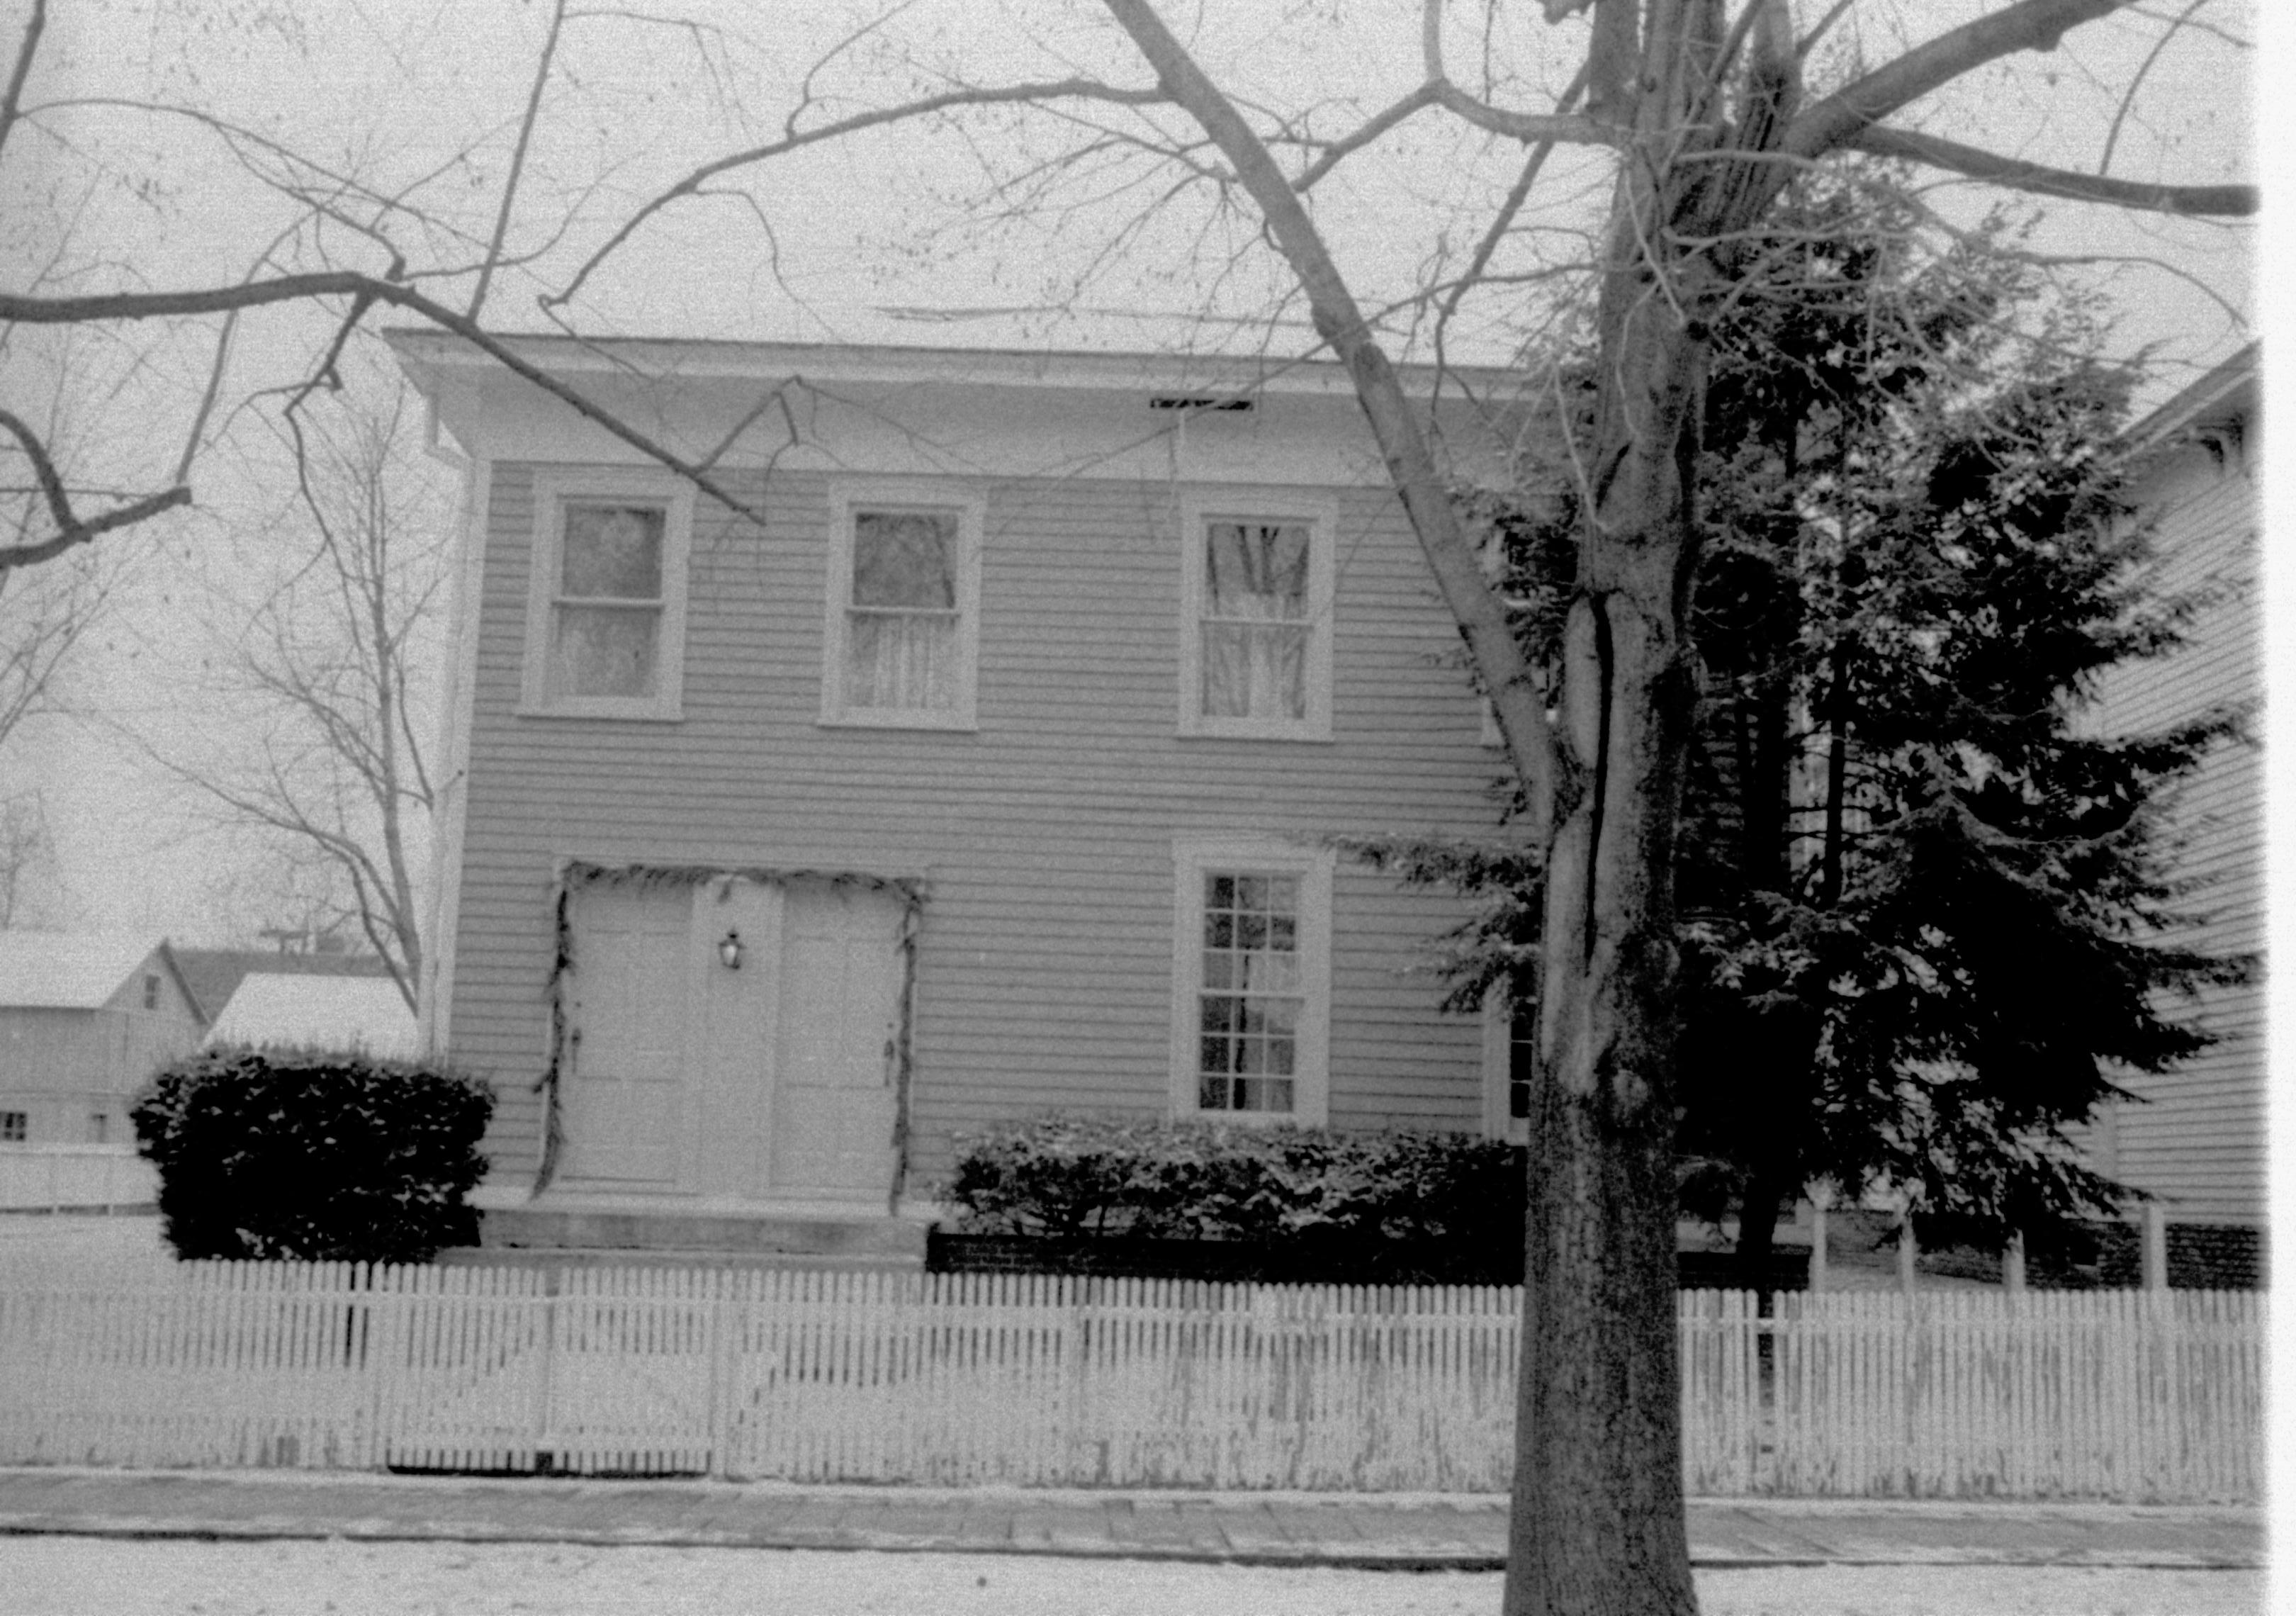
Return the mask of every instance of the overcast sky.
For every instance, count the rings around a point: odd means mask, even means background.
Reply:
[[[283,151],[423,211],[393,216],[390,240],[416,272],[472,262],[487,234],[550,8],[539,4],[187,5],[56,0],[26,104],[45,108],[0,163],[0,243],[8,284],[193,286],[323,261],[381,268],[386,247],[335,225],[298,229]],[[1161,187],[1119,150],[1036,198],[1025,159],[1074,146],[1080,126],[1013,114],[975,121],[970,141],[906,128],[822,147],[749,176],[744,190],[669,209],[600,271],[573,306],[585,330],[630,334],[1123,349],[1262,340],[1286,284],[1251,233],[1189,193],[1168,204],[1113,257],[1106,243]],[[642,26],[623,12],[569,21],[505,247],[526,258],[490,291],[488,323],[540,330],[536,292],[560,287],[633,207],[701,161],[775,136],[814,62],[868,10],[827,5],[760,7],[728,3],[670,8],[702,27]],[[199,512],[135,542],[135,573],[69,683],[81,708],[228,748],[234,715],[209,685],[216,644],[298,561],[274,525],[288,506],[276,434],[253,395],[294,380],[327,333],[308,310],[246,320],[195,486]],[[2061,52],[1988,69],[1919,111],[1926,127],[2005,152],[2092,170],[2111,142],[2114,174],[2194,182],[2255,177],[2247,53],[2197,30],[2162,53],[2121,109],[2158,29],[2140,17],[2078,29]],[[217,881],[250,862],[250,849],[203,832],[112,728],[58,721],[25,738],[4,783],[42,781],[62,854],[56,918],[213,938]],[[2087,258],[2119,311],[2115,346],[2157,355],[2160,397],[2243,341],[2255,297],[2249,230],[2051,205],[2035,247]],[[1318,192],[1318,215],[1366,305],[1407,293],[1438,248],[1460,255],[1521,159],[1423,113]],[[982,83],[1086,73],[1130,86],[1147,78],[1095,6],[941,3],[865,36],[817,78],[810,124],[890,101],[947,70]],[[195,412],[214,346],[213,322],[0,352],[0,380],[12,398],[69,396],[89,481],[155,488]],[[1198,53],[1230,89],[1287,109],[1318,105],[1317,129],[1338,129],[1412,86],[1417,31],[1404,5],[1266,4],[1206,6]],[[1573,260],[1603,194],[1600,162],[1565,152],[1498,265],[1526,276]],[[1535,108],[1575,65],[1530,5],[1505,9],[1519,32],[1485,50],[1465,4],[1450,42],[1454,74],[1469,79],[1489,60],[1518,64],[1496,97]],[[1874,58],[1974,8],[1976,0],[1866,0],[1841,37]],[[1470,357],[1501,358],[1522,335],[1519,297],[1471,305],[1459,328]],[[2196,20],[2244,38],[2258,27],[2249,4],[2216,0]],[[1940,187],[1938,206],[1966,219],[1993,199],[1974,186]],[[432,283],[456,308],[471,296],[467,276]],[[1275,347],[1304,347],[1298,324],[1277,325]]]

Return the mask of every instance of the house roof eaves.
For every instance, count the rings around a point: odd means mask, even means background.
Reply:
[[[2261,343],[2251,340],[2130,426],[2124,436],[2141,454],[2154,449],[2185,431],[2253,416],[2258,407],[2261,362]]]
[[[1282,356],[947,348],[640,338],[585,339],[556,333],[503,333],[497,338],[513,352],[557,375],[627,375],[633,368],[688,379],[745,380],[800,373],[822,381],[899,385],[929,381],[1095,391],[1152,390],[1230,396],[1251,393],[1352,398],[1356,388],[1347,366],[1333,359]],[[499,368],[494,358],[463,338],[426,327],[400,326],[382,333],[404,363],[441,373],[488,373]],[[1490,389],[1521,381],[1521,373],[1503,367],[1452,365],[1443,374],[1472,389]],[[1433,365],[1397,365],[1406,391],[1431,392],[1438,372]]]

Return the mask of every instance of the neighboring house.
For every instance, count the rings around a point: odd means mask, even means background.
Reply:
[[[291,951],[283,948],[258,949],[212,949],[184,947],[175,949],[176,957],[184,979],[210,1023],[218,1016],[245,977],[251,973],[389,980],[389,966],[377,956],[325,949]]]
[[[2178,394],[2134,429],[2137,440],[2153,447],[2135,494],[2141,516],[2154,522],[2161,590],[2197,595],[2202,603],[2186,626],[2187,644],[2171,655],[2116,669],[2098,686],[2095,720],[2103,730],[2141,734],[2223,707],[2260,717],[2262,644],[2258,349],[2251,345]],[[2264,1226],[2267,1210],[2267,1077],[2262,972],[2249,986],[2207,990],[2193,1013],[2220,1041],[2170,1072],[2122,1079],[2144,1103],[2116,1105],[2090,1135],[2102,1169],[2160,1199],[2170,1220]],[[2176,795],[2169,823],[2184,841],[2173,870],[2196,886],[2187,903],[2207,918],[2177,939],[2215,953],[2261,955],[2265,935],[2262,755],[2244,738],[2218,743]]]
[[[1049,1109],[1358,1127],[1506,1127],[1505,1038],[1439,1011],[1425,946],[1464,910],[1333,856],[1333,834],[1489,833],[1499,771],[1458,646],[1341,367],[1321,362],[519,338],[517,352],[701,463],[748,509],[738,515],[454,338],[400,332],[393,345],[466,464],[466,512],[425,1037],[497,1088],[487,1239],[539,1243],[763,1243],[772,1216],[891,1233],[888,1212],[925,1210],[964,1132]],[[1455,373],[1454,447],[1475,428],[1464,399],[1496,379]]]
[[[132,1139],[127,1106],[158,1066],[196,1047],[208,1023],[166,940],[138,933],[61,934],[0,931],[0,1143],[117,1144]]]
[[[297,1047],[403,1058],[416,1054],[420,1046],[416,1021],[394,981],[386,976],[254,972],[243,976],[217,1015],[204,1041],[207,1046],[229,1044]]]

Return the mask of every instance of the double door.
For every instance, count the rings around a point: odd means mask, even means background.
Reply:
[[[561,1180],[570,1188],[725,1199],[794,1199],[883,1204],[893,1172],[898,1024],[904,982],[901,901],[893,894],[855,883],[806,879],[775,883],[724,877],[699,883],[605,883],[580,889],[573,902],[572,959],[567,980],[568,1052],[562,1069],[564,1141]]]

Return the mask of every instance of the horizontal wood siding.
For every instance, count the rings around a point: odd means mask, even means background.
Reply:
[[[2100,684],[2095,720],[2107,734],[2158,730],[2218,708],[2258,710],[2262,693],[2258,505],[2250,453],[2234,442],[2183,447],[2158,468],[2141,501],[2155,521],[2161,590],[2202,602],[2186,627],[2188,644],[2169,656],[2115,669]],[[2266,1083],[2263,988],[2254,985],[2209,991],[2179,1011],[2218,1035],[2219,1042],[2169,1073],[2127,1075],[2124,1084],[2145,1103],[2121,1106],[2112,1131],[2118,1177],[2165,1199],[2172,1217],[2260,1222],[2266,1194]],[[2176,935],[2178,942],[2224,954],[2259,953],[2264,945],[2262,758],[2254,745],[2240,739],[2218,743],[2174,796],[2168,819],[2180,844],[2171,870],[2193,889],[2185,902],[2195,918]]]
[[[1480,709],[1454,653],[1458,642],[1390,492],[1357,489],[1341,498],[1332,741],[1292,742],[1178,736],[1180,566],[1172,485],[1125,480],[979,481],[986,503],[977,733],[899,732],[819,725],[829,505],[823,477],[786,472],[744,488],[767,516],[762,533],[704,500],[696,514],[682,723],[517,717],[532,522],[530,466],[495,467],[480,634],[451,1042],[455,1057],[495,1081],[504,1098],[489,1147],[512,1180],[536,1160],[540,1112],[530,1089],[545,1066],[552,874],[560,857],[844,869],[927,880],[914,1038],[914,1166],[925,1180],[947,1168],[952,1134],[1051,1106],[1155,1114],[1168,1106],[1175,835],[1479,832],[1494,824],[1496,758],[1479,744]],[[1420,971],[1429,942],[1464,915],[1458,902],[1343,865],[1334,890],[1331,1113],[1342,1127],[1477,1125],[1480,1032],[1471,1019],[1438,1014],[1440,984]]]

